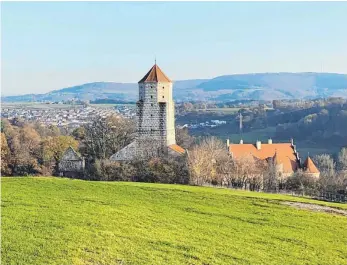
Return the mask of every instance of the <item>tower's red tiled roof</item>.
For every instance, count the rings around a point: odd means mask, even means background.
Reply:
[[[294,172],[299,168],[299,164],[291,144],[289,143],[284,143],[264,144],[262,143],[259,151],[254,144],[229,144],[229,151],[233,156],[234,158],[238,158],[249,155],[252,155],[257,158],[263,160],[271,158],[275,160],[277,164],[283,164],[283,173],[290,173]]]
[[[185,149],[184,149],[178,145],[177,144],[174,144],[167,146],[172,150],[178,153],[183,154],[185,153]]]
[[[308,158],[305,160],[303,167],[304,165],[304,171],[308,173],[320,173],[320,171],[319,171],[310,157],[306,157]]]
[[[156,63],[149,71],[138,83],[151,82],[157,82],[170,83],[172,82],[163,72]]]

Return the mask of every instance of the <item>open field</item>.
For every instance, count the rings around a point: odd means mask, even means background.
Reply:
[[[224,108],[212,108],[202,109],[198,109],[198,111],[215,112],[226,114],[233,114],[237,113],[240,109],[244,109],[246,110],[251,108],[247,107],[243,108],[233,107],[229,107],[231,108],[226,107]],[[273,110],[273,108],[265,107],[266,110]]]
[[[212,188],[157,184],[113,182],[91,182],[58,178],[38,177],[2,178],[2,264],[187,264],[328,264],[346,264],[347,250],[347,220],[346,216],[294,208],[282,203],[286,201],[299,201],[324,205],[347,209],[347,205],[322,202],[288,196]]]
[[[134,104],[130,104],[131,103],[127,104],[89,104],[94,107],[105,108],[109,108],[117,106],[127,106],[129,108],[134,108],[137,106]]]
[[[274,137],[276,131],[276,127],[267,127],[269,128],[261,129],[257,129],[250,132],[243,133],[242,136],[243,139],[245,143],[254,143],[258,140],[262,141],[263,142],[267,142],[269,138],[273,138],[273,135]],[[226,136],[229,137],[230,141],[234,143],[239,143],[240,139],[240,134],[231,134]]]
[[[16,103],[2,103],[2,108],[8,108],[12,109],[15,108],[36,109],[63,109],[78,108],[82,107],[82,105],[74,104],[49,104],[37,102],[20,102]],[[90,106],[100,108],[111,108],[117,106],[121,106],[134,107],[137,105],[133,104],[90,104]]]
[[[17,103],[2,103],[1,106],[2,108],[6,108],[13,109],[15,108],[20,109],[18,108],[27,109],[65,109],[76,108],[81,107],[81,105],[65,104],[49,104],[37,102],[19,102]]]
[[[232,114],[236,113],[241,109],[239,108],[210,108],[203,111],[210,112],[220,112],[226,114]],[[201,110],[203,110],[202,108]]]

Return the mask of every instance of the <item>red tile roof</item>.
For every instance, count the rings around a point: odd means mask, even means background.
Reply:
[[[163,72],[156,63],[149,71],[138,83],[153,82],[157,82],[170,83],[172,82]]]
[[[299,164],[294,153],[291,143],[286,143],[264,144],[262,143],[259,151],[254,144],[229,144],[229,152],[232,153],[233,157],[237,158],[249,155],[252,155],[257,158],[263,160],[270,158],[275,159],[276,164],[283,164],[283,173],[290,173],[294,172],[299,168]]]
[[[178,153],[183,154],[185,153],[185,149],[184,149],[178,145],[176,144],[171,145],[167,146],[172,150]]]
[[[307,158],[305,161],[303,167],[304,165],[304,171],[308,173],[320,173],[320,172],[317,168],[314,163],[311,159],[312,158],[308,157]]]

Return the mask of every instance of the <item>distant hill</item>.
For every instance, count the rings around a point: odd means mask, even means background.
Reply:
[[[336,96],[343,97],[347,97],[347,74],[323,73],[257,73],[255,74],[244,74],[220,76],[212,79],[205,79],[183,80],[174,82],[174,98],[177,100],[209,100],[226,101],[242,99],[267,100],[274,99],[315,98]],[[2,102],[53,101],[67,100],[72,98],[85,100],[108,99],[131,101],[136,100],[138,95],[136,83],[95,82],[52,91],[44,94],[30,94],[18,96],[10,96],[2,97]]]

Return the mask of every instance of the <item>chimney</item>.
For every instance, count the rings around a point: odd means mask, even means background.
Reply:
[[[240,143],[241,144],[243,144],[243,140],[241,138]]]
[[[230,142],[228,138],[226,141],[227,148],[229,148],[230,144]]]
[[[272,144],[272,139],[270,137],[268,140],[268,144]]]
[[[293,145],[294,147],[294,141],[292,137],[290,141],[292,147]]]
[[[258,141],[256,141],[256,146],[257,150],[260,150],[261,148],[261,141],[256,140]]]

